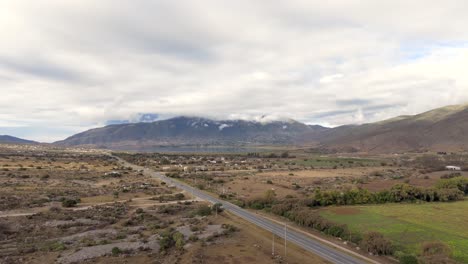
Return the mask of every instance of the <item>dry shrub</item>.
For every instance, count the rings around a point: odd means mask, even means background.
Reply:
[[[445,244],[439,241],[432,241],[423,243],[422,248],[421,258],[420,259],[422,263],[427,264],[452,264],[457,263],[451,259],[452,253],[450,248]]]
[[[372,231],[365,234],[361,242],[361,247],[371,253],[377,255],[390,255],[393,253],[394,249],[392,244],[390,240],[386,239],[382,234],[377,232]]]

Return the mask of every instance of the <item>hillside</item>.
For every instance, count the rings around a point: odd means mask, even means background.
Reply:
[[[135,150],[150,146],[212,145],[232,146],[273,145],[291,145],[310,146],[346,152],[359,151],[382,153],[433,150],[447,151],[468,150],[468,105],[456,105],[439,108],[413,116],[401,116],[379,122],[360,125],[347,125],[334,128],[329,128],[313,125],[307,125],[293,120],[266,122],[239,120],[213,120],[196,117],[180,117],[149,123],[138,123],[111,125],[100,128],[93,129],[77,134],[55,144],[66,146],[87,146]]]
[[[27,140],[11,136],[7,135],[0,135],[0,143],[12,143],[29,144],[34,144],[38,142]]]
[[[213,120],[195,117],[176,117],[176,118],[148,123],[142,123],[111,125],[100,128],[93,129],[77,134],[55,144],[70,146],[87,145],[100,147],[124,149],[137,149],[143,146],[197,145],[258,145],[262,144],[283,145],[293,144],[298,137],[307,131],[316,131],[325,130],[327,129],[319,126],[309,126],[293,120],[268,122],[262,122],[239,120]]]
[[[364,151],[386,153],[392,152],[433,150],[448,151],[464,150],[468,149],[468,105],[458,105],[439,108],[420,114],[412,116],[402,116],[379,122],[354,126],[342,126],[318,133],[308,133],[302,137],[301,144],[318,144],[322,147],[326,148],[347,149],[353,149],[357,151]]]

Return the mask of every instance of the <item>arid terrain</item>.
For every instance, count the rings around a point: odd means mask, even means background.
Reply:
[[[398,220],[378,222],[395,214],[394,206],[381,206],[388,201],[401,204],[402,208],[423,208],[418,203],[434,202],[435,208],[457,215],[464,213],[449,204],[463,204],[459,189],[450,187],[453,181],[464,192],[468,155],[461,153],[409,153],[397,155],[339,154],[322,154],[306,149],[260,153],[182,154],[107,152],[102,150],[61,148],[39,145],[23,145],[5,144],[0,146],[0,232],[0,263],[80,263],[87,260],[96,263],[273,263],[303,263],[304,259],[320,263],[325,261],[291,243],[285,260],[281,237],[276,237],[276,252],[272,257],[272,234],[230,213],[203,201],[139,169],[124,166],[116,157],[186,183],[275,221],[288,222],[290,226],[360,254],[367,255],[363,242],[368,231],[382,232],[392,245],[392,251],[371,251],[378,262],[391,263],[402,257],[413,256],[423,260],[428,257],[419,254],[422,244],[439,240],[447,244],[453,253],[447,260],[466,261],[464,238],[460,239],[449,232],[438,240],[437,231],[418,231],[413,234],[393,226],[414,217],[432,218],[432,228],[442,225],[444,221],[452,222],[459,218],[436,218],[430,215],[433,209],[419,211],[414,209],[406,213],[398,212]],[[320,221],[320,225],[307,225],[297,219],[306,213],[308,221]],[[428,222],[412,222],[412,228],[426,230]],[[460,171],[449,171],[444,167],[449,164],[459,166]],[[421,232],[436,232],[431,235],[421,235]]]
[[[446,221],[461,226],[468,224],[464,218],[466,212],[458,207],[463,206],[468,187],[468,155],[464,153],[429,152],[386,155],[371,155],[363,153],[346,154],[319,154],[303,148],[287,152],[269,153],[223,154],[160,154],[156,153],[138,154],[116,154],[130,162],[164,172],[167,176],[194,186],[240,206],[280,221],[288,221],[296,227],[338,244],[345,240],[348,248],[364,254],[361,248],[366,247],[366,239],[376,240],[368,237],[368,232],[375,232],[386,248],[381,250],[368,249],[370,253],[377,255],[393,255],[388,258],[379,258],[380,263],[406,259],[418,260],[423,263],[451,263],[468,261],[467,248],[464,242],[468,237],[462,232],[455,236],[456,231],[445,230],[446,235],[440,236],[440,227]],[[436,243],[443,243],[428,246],[449,248],[452,253],[441,256],[424,255],[421,251],[428,243]],[[400,206],[399,221],[386,219],[395,213],[393,205]],[[436,212],[434,208],[452,215],[452,218],[435,217]],[[357,204],[371,210],[354,209]],[[432,224],[422,221],[418,218],[432,219]],[[457,171],[446,169],[448,165],[455,166]],[[413,232],[403,226],[417,230]]]
[[[0,263],[81,263],[85,261],[96,263],[280,263],[285,261],[282,254],[272,255],[271,234],[249,224],[237,217],[226,212],[214,212],[207,203],[192,199],[191,195],[180,191],[139,171],[122,166],[112,157],[101,152],[75,149],[63,149],[26,145],[0,145]],[[305,259],[320,263],[326,262],[291,244],[288,249],[287,263],[304,263]],[[282,238],[277,238],[277,252],[281,251]]]

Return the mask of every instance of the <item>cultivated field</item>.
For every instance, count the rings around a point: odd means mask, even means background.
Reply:
[[[459,261],[467,262],[467,234],[463,227],[467,226],[466,216],[467,202],[462,201],[468,192],[468,156],[464,153],[416,153],[370,156],[360,152],[353,156],[336,154],[322,155],[301,150],[287,152],[235,154],[117,154],[128,161],[163,172],[168,176],[180,180],[244,207],[288,220],[303,228],[311,228],[317,234],[327,239],[333,236],[350,248],[364,254],[389,255],[402,261],[429,263],[453,263],[451,256]],[[459,166],[462,171],[447,171],[445,165]],[[393,261],[381,257],[380,261]],[[449,203],[441,203],[437,201],[454,201]],[[444,244],[448,245],[450,250],[446,250]],[[345,205],[363,205],[358,207]],[[426,251],[422,250],[424,244]]]
[[[418,254],[421,250],[421,244],[426,241],[435,241],[439,240],[444,242],[452,249],[454,258],[467,264],[468,260],[468,201],[446,203],[404,204],[369,205],[363,206],[328,207],[320,210],[322,216],[335,222],[345,224],[352,230],[362,232],[371,231],[371,230],[380,232],[392,240],[399,249]]]

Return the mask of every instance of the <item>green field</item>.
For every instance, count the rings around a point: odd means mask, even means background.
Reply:
[[[337,223],[347,224],[351,230],[360,232],[373,231],[381,232],[397,246],[397,250],[403,250],[407,252],[416,254],[420,252],[422,242],[438,240],[447,244],[452,250],[455,259],[464,263],[468,263],[468,201],[444,203],[408,204],[389,204],[381,205],[330,207],[322,209],[321,214],[324,217]]]
[[[334,166],[341,167],[352,167],[375,166],[381,166],[381,160],[369,159],[356,158],[326,157],[317,157],[319,156],[315,157],[293,160],[299,165],[308,166],[312,166],[316,168],[333,168]]]

